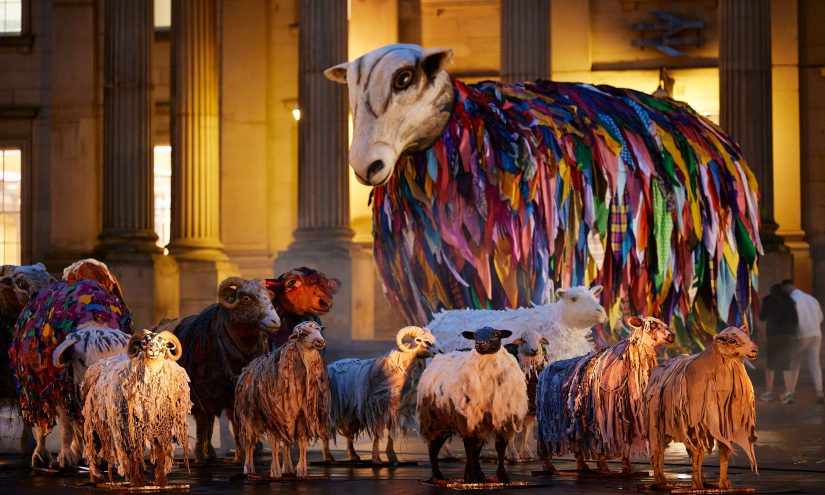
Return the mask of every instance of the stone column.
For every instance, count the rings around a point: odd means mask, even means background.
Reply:
[[[398,43],[408,43],[421,45],[423,43],[422,22],[422,11],[421,0],[398,0]]]
[[[170,274],[174,280],[175,262],[163,256],[154,227],[153,164],[151,130],[151,46],[154,32],[152,0],[111,0],[104,5],[104,37],[103,226],[96,255],[104,259],[122,282],[125,297],[135,315],[135,323],[140,326],[149,326],[160,318],[177,312],[175,298],[170,296]]]
[[[792,259],[783,243],[782,238],[776,235],[777,225],[774,218],[773,185],[771,45],[771,0],[720,0],[719,5],[719,29],[720,117],[721,125],[739,144],[746,160],[756,176],[759,186],[762,223],[761,238],[767,254],[760,262],[760,293],[765,293],[769,286],[792,274]]]
[[[323,74],[325,69],[347,60],[348,38],[347,0],[329,0],[324,2],[301,0],[299,8],[299,106],[301,113],[299,124],[298,223],[293,242],[286,252],[279,253],[275,263],[276,275],[298,266],[307,266],[318,269],[343,281],[343,287],[335,297],[334,310],[322,320],[330,330],[326,336],[335,342],[329,347],[337,353],[348,347],[352,328],[352,277],[353,232],[349,225],[349,194],[347,100],[345,87],[327,80]]]
[[[227,261],[220,238],[219,210],[220,206],[219,90],[218,37],[218,10],[216,0],[172,0],[172,94],[171,98],[172,194],[171,238],[168,248],[179,264],[181,272],[181,315],[195,313],[216,300],[216,288],[221,280],[236,271]]]
[[[536,79],[548,79],[551,73],[550,58],[550,0],[501,0],[501,80],[505,82],[513,82],[532,81]]]

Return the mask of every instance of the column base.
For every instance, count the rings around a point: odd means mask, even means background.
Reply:
[[[228,259],[224,251],[224,247],[222,243],[216,240],[208,239],[173,239],[167,246],[170,255],[174,256],[176,260],[203,261],[227,261]]]
[[[180,316],[186,316],[199,313],[205,308],[217,301],[217,289],[221,281],[230,276],[238,275],[238,266],[226,260],[226,256],[221,253],[224,259],[194,259],[187,256],[174,255],[180,271],[180,290],[179,294],[180,302]]]

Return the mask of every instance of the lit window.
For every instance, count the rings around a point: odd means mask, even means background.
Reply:
[[[154,200],[155,230],[159,238],[157,242],[160,247],[164,247],[168,244],[170,239],[171,217],[171,200],[172,188],[171,179],[172,175],[171,158],[171,146],[156,146],[154,149]]]
[[[0,0],[0,36],[5,35],[18,35],[22,33],[22,0]]]
[[[2,226],[0,241],[0,263],[7,264],[19,265],[21,261],[21,160],[22,154],[20,148],[0,148],[0,195],[2,195],[2,206],[0,206],[0,222]]]
[[[171,4],[172,0],[154,0],[154,27],[157,29],[169,29],[171,26]]]

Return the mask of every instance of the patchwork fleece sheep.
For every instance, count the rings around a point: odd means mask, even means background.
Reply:
[[[630,457],[645,452],[645,411],[643,397],[650,373],[656,365],[655,348],[661,344],[674,342],[675,335],[667,324],[655,318],[633,316],[626,320],[632,331],[629,338],[595,353],[554,363],[546,367],[539,377],[537,395],[537,413],[539,426],[538,449],[546,471],[555,471],[549,459],[554,456],[574,452],[579,470],[589,470],[584,458],[597,458],[600,472],[610,472],[606,459],[622,457],[622,472],[631,473]]]
[[[360,460],[353,447],[353,441],[365,432],[373,438],[372,462],[377,464],[381,462],[379,451],[379,439],[387,432],[386,454],[389,462],[399,462],[393,446],[393,435],[406,431],[407,426],[414,422],[416,389],[427,359],[433,356],[436,340],[428,329],[412,326],[398,330],[396,341],[397,348],[384,355],[370,359],[342,359],[327,366],[332,400],[331,422],[333,431],[339,433],[347,439],[347,450],[350,461]],[[329,440],[324,440],[324,460],[334,461],[329,449]]]
[[[514,337],[518,337],[524,330],[534,330],[554,344],[548,351],[548,360],[551,362],[585,354],[594,350],[590,338],[592,326],[607,321],[606,313],[597,298],[603,287],[595,286],[591,288],[579,287],[556,290],[557,300],[553,303],[536,307],[501,310],[446,310],[436,314],[428,326],[439,343],[439,348],[446,353],[468,347],[467,343],[460,333],[468,328],[480,328],[486,326],[497,328],[508,328],[515,332]]]
[[[419,382],[417,396],[417,413],[421,437],[428,442],[428,451],[432,469],[432,480],[444,480],[438,464],[438,453],[446,441],[454,434],[459,434],[463,440],[467,459],[463,480],[468,483],[479,483],[485,480],[479,460],[481,450],[487,438],[494,437],[498,458],[497,477],[500,483],[509,483],[509,476],[503,463],[507,444],[522,427],[527,410],[527,394],[524,376],[515,358],[501,347],[501,340],[510,336],[512,331],[484,327],[475,332],[464,331],[465,338],[476,341],[472,351],[436,355],[423,373]]]
[[[528,444],[536,418],[536,393],[539,374],[549,362],[547,347],[549,340],[534,330],[527,330],[522,332],[514,342],[505,346],[508,351],[515,355],[521,369],[524,374],[528,398],[528,412],[524,422],[518,450],[515,446],[517,439],[515,435],[508,445],[508,460],[514,462],[531,459],[535,456],[529,449]]]
[[[182,356],[181,344],[173,334],[166,331],[159,333],[143,330],[132,336],[126,355],[120,355],[101,361],[89,368],[83,386],[85,401],[83,406],[85,455],[89,462],[91,482],[98,483],[103,480],[98,462],[107,461],[111,482],[115,465],[120,476],[126,477],[131,487],[146,486],[144,450],[148,445],[151,449],[151,461],[154,465],[154,485],[165,485],[173,463],[174,442],[184,448],[184,462],[188,466],[188,440],[187,417],[191,409],[189,379],[184,369],[175,362]]]
[[[729,327],[714,336],[712,343],[703,352],[675,357],[656,367],[651,375],[645,395],[648,412],[647,433],[655,481],[660,490],[668,486],[664,473],[664,449],[671,440],[684,443],[692,461],[692,489],[705,489],[702,471],[703,452],[711,453],[714,445],[718,444],[720,477],[718,487],[722,489],[731,489],[731,483],[727,476],[728,462],[736,444],[743,448],[749,460],[752,470],[757,470],[754,448],[755,440],[755,404],[753,388],[742,359],[754,360],[759,351],[744,329]]]
[[[297,477],[307,477],[306,451],[310,441],[329,439],[330,394],[327,370],[320,352],[325,346],[325,341],[321,334],[322,327],[313,320],[297,324],[286,344],[254,360],[244,369],[239,378],[235,394],[235,415],[240,445],[245,452],[244,473],[248,475],[255,473],[253,456],[255,443],[261,435],[266,435],[272,451],[271,476],[277,478],[294,470],[288,453],[290,447],[297,442],[299,449],[299,459],[296,469]],[[283,471],[279,463],[279,450],[281,442],[285,444]]]

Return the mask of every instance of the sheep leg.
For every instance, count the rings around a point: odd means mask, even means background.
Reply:
[[[294,474],[294,470],[293,465],[291,461],[291,452],[290,445],[284,444],[283,465],[282,470],[284,475],[290,475]]]
[[[609,466],[607,462],[607,457],[603,454],[598,454],[597,461],[598,471],[601,473],[611,473]]]
[[[324,438],[326,439],[323,439],[323,458],[324,462],[331,462],[329,463],[335,462],[335,460],[331,453],[329,446],[330,442],[328,438]]]
[[[388,432],[388,438],[386,446],[386,454],[388,459],[388,463],[397,464],[399,461],[398,457],[394,449],[394,441],[392,437],[391,433]]]
[[[166,485],[168,481],[167,475],[171,467],[171,459],[169,455],[167,455],[167,449],[159,444],[157,441],[153,441],[153,445],[152,447],[154,454],[153,456],[155,461],[154,471],[155,475],[154,480],[154,484],[160,486]]]
[[[536,420],[536,415],[527,415],[525,418],[522,433],[521,443],[519,451],[519,457],[523,460],[531,460],[535,458],[535,453],[531,451],[528,444],[531,436],[532,436],[533,426]]]
[[[508,443],[507,439],[503,437],[496,437],[495,446],[498,456],[498,464],[496,474],[498,481],[505,484],[510,482],[510,478],[504,463],[506,450]]]
[[[245,448],[244,451],[244,460],[243,475],[255,475],[254,458],[254,449]],[[244,445],[249,445],[254,443],[253,435],[249,435],[246,431],[243,436]],[[236,453],[239,446],[241,444],[236,444]],[[273,457],[275,455],[273,449]]]
[[[270,468],[270,476],[274,478],[278,478],[282,477],[282,472],[280,463],[279,458],[280,442],[275,435],[270,433],[267,437],[270,446],[272,457]]]
[[[514,463],[519,462],[521,458],[518,451],[516,447],[516,436],[514,435],[512,439],[508,442],[507,449],[507,460]]]
[[[428,482],[432,482],[436,480],[441,480],[445,479],[439,468],[438,461],[438,455],[441,449],[449,438],[448,436],[441,436],[428,443],[428,453],[431,466],[431,473],[432,475]]]
[[[308,476],[308,472],[306,454],[309,441],[305,434],[301,434],[303,435],[299,435],[298,443],[299,449],[299,458],[296,470],[296,476],[299,478],[305,478]]]
[[[244,446],[240,440],[240,431],[236,420],[232,416],[230,419],[230,425],[232,430],[235,447],[234,454],[234,463],[240,464],[245,457],[244,454]],[[247,448],[253,451],[253,457],[257,442],[257,440],[250,442]],[[228,415],[231,415],[231,411],[227,411]]]
[[[214,424],[214,417],[205,413],[195,414],[196,428],[196,434],[195,461],[199,463],[205,463],[215,459],[216,455],[211,445],[211,440]]]
[[[354,448],[353,438],[351,436],[347,436],[347,445],[348,461],[361,461],[360,456],[356,452]]]
[[[46,438],[47,434],[43,428],[38,426],[33,427],[36,445],[31,460],[31,464],[33,468],[42,467],[49,467],[53,462],[53,457],[46,447]]]
[[[686,447],[691,457],[693,473],[692,474],[692,489],[703,489],[704,487],[703,475],[702,471],[703,451],[701,448],[694,448]]]
[[[80,457],[76,447],[73,448],[73,443],[76,439],[75,429],[80,427],[71,420],[66,410],[62,408],[57,408],[57,414],[61,424],[61,448],[57,458],[58,466],[63,470],[73,471],[77,469],[79,463]]]
[[[576,450],[575,454],[577,469],[581,471],[589,472],[590,468],[589,467],[584,459],[583,454],[580,450]]]
[[[373,440],[372,454],[371,461],[374,464],[381,464],[380,451],[380,440],[378,436],[375,436]]]
[[[719,468],[720,474],[718,487],[721,489],[732,489],[732,484],[728,477],[728,463],[731,450],[725,445],[720,443],[718,444],[719,456]]]
[[[630,461],[630,449],[631,447],[629,443],[624,446],[622,450],[622,474],[631,474],[633,471]]]
[[[480,465],[480,454],[484,444],[483,440],[475,437],[464,438],[465,453],[467,458],[466,462],[464,478],[465,483],[480,483],[484,481],[485,477]]]

